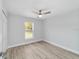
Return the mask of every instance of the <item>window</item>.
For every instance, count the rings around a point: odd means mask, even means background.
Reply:
[[[25,32],[25,39],[32,39],[33,37],[33,23],[31,22],[24,22],[24,26]]]

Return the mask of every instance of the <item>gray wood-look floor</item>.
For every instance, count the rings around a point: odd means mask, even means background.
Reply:
[[[52,45],[48,43],[44,42],[41,41],[41,42],[34,43],[26,45],[19,46],[17,47],[11,48],[7,50],[7,59],[79,59],[79,56],[70,52],[69,52],[65,50]]]

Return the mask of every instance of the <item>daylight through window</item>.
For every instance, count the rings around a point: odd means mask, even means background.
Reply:
[[[25,39],[32,39],[33,37],[33,23],[31,22],[26,22],[24,23],[25,35]]]

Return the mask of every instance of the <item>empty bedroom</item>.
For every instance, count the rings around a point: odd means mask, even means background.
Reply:
[[[79,59],[79,0],[2,0],[0,6],[0,38],[0,59]]]

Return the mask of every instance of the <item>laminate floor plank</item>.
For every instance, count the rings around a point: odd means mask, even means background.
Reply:
[[[30,44],[20,46],[12,48],[9,48],[7,51],[7,59],[79,59],[79,55],[77,55],[73,53],[60,48],[56,46],[50,44],[46,42],[40,41],[42,42],[38,42]]]

